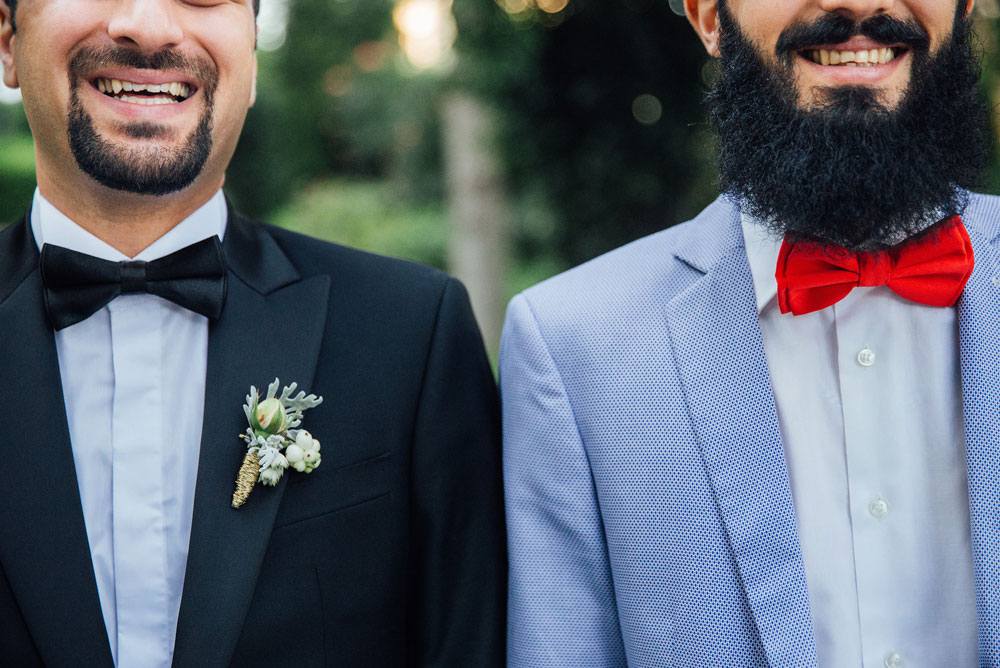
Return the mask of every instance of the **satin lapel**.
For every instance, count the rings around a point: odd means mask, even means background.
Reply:
[[[82,656],[92,665],[113,665],[92,565],[64,405],[54,335],[45,318],[36,250],[28,225],[20,222],[0,235],[0,257],[6,258],[0,276],[0,340],[4,342],[0,365],[0,403],[23,413],[14,440],[5,439],[6,452],[0,459],[0,533],[0,559],[41,657],[47,665],[79,665]]]
[[[728,247],[704,276],[669,303],[667,313],[669,332],[690,414],[748,600],[771,667],[816,665],[816,657],[805,572],[798,539],[793,501],[758,320],[751,274],[743,246],[738,213],[733,208],[724,213],[725,220],[706,221],[705,238],[720,237],[720,226],[727,226]]]
[[[247,427],[242,405],[251,385],[263,388],[277,376],[285,385],[295,381],[308,392],[312,383],[324,327],[330,282],[326,275],[302,280],[269,234],[231,215],[224,245],[230,269],[226,304],[221,318],[210,328],[204,421],[188,560],[175,644],[174,665],[211,667],[228,665],[246,615],[288,475],[273,488],[256,485],[245,505],[235,510],[230,505],[236,475],[246,448],[238,437]]]
[[[1000,666],[1000,547],[1000,485],[997,480],[1000,469],[1000,299],[1000,264],[995,250],[974,227],[972,219],[967,221],[975,258],[975,268],[958,304],[960,354],[973,555],[979,627],[979,657],[982,666]]]

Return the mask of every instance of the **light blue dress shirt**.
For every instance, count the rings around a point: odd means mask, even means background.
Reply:
[[[99,596],[113,656],[119,668],[170,666],[188,550],[203,417],[208,334],[208,319],[151,294],[122,295],[84,321],[55,333],[60,373],[79,488]],[[112,261],[130,259],[68,219],[36,190],[30,223],[38,247],[50,243]],[[133,259],[150,261],[225,231],[227,209],[221,192]]]
[[[793,496],[815,634],[818,665],[822,668],[853,666],[898,668],[978,665],[977,623],[963,426],[956,309],[924,306],[900,298],[885,287],[857,288],[836,305],[801,316],[779,313],[775,269],[781,241],[744,216],[742,225]]]

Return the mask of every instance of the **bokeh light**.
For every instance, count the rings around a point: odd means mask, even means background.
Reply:
[[[568,7],[570,0],[495,0],[496,4],[502,8],[505,12],[514,18],[522,20],[536,14],[539,11],[543,13],[540,16],[547,14],[558,14]]]
[[[634,99],[632,105],[632,113],[635,120],[644,125],[654,125],[662,118],[663,109],[661,101],[655,96],[651,94],[641,94]]]
[[[399,0],[393,11],[393,20],[399,36],[399,42],[408,61],[418,69],[425,70],[441,66],[447,63],[457,36],[457,27],[451,10],[452,0]]]
[[[554,14],[562,11],[568,6],[569,0],[536,0],[538,8],[544,12]]]

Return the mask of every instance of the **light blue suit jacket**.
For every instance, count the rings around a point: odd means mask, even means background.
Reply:
[[[692,221],[632,243],[527,290],[510,303],[501,350],[501,383],[505,429],[505,476],[510,557],[509,664],[514,667],[655,666],[815,666],[816,658],[805,573],[797,536],[796,519],[737,208],[721,197]],[[1000,667],[1000,270],[1000,198],[975,195],[963,217],[974,246],[976,267],[957,306],[981,666]]]

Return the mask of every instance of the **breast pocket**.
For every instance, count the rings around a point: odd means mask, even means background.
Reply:
[[[285,475],[290,475],[275,522],[275,528],[337,512],[360,505],[388,494],[390,489],[390,453],[387,452],[373,457],[332,468],[321,466],[308,475],[289,470]]]

